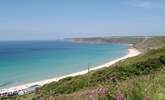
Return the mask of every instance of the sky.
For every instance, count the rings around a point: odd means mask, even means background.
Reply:
[[[165,35],[165,0],[0,0],[0,40],[51,40],[64,38],[77,37],[97,37],[102,36],[100,37],[111,36],[123,36],[146,35],[144,36],[151,35]]]

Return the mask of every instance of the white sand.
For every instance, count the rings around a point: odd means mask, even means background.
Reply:
[[[9,88],[3,89],[0,90],[0,93],[3,93],[8,92],[6,93],[17,91],[25,90],[31,87],[32,86],[37,85],[42,86],[49,83],[53,82],[58,81],[61,79],[68,77],[74,76],[81,75],[88,73],[88,70],[85,70],[71,74],[59,77],[54,78],[41,81],[27,84],[17,86]],[[90,68],[90,71],[93,70],[99,69],[105,67],[109,67],[111,65],[115,64],[117,62],[130,57],[136,56],[140,54],[140,52],[134,48],[129,48],[128,51],[129,51],[128,54],[120,58],[114,60],[102,65],[92,68]]]

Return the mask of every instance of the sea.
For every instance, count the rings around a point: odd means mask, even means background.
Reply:
[[[77,72],[84,70],[88,68],[88,63],[90,68],[95,67],[102,64],[126,55],[128,52],[128,45],[120,44],[94,44],[80,43],[64,41],[1,41],[0,44],[0,89],[7,88],[19,85],[35,82],[47,79],[61,76]]]

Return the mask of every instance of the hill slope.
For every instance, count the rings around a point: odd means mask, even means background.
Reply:
[[[56,82],[50,84],[43,87],[39,89],[35,92],[36,94],[42,96],[40,97],[54,96],[64,94],[69,94],[77,91],[89,89],[91,88],[92,89],[96,87],[107,87],[111,89],[112,88],[117,84],[124,81],[132,79],[136,77],[138,77],[150,74],[165,68],[165,48],[160,48],[162,49],[154,50],[153,50],[143,55],[138,56],[130,59],[128,59],[113,66],[108,68],[104,68],[104,69],[92,72],[91,72],[89,76],[87,75],[80,76],[67,78],[60,81],[56,83]],[[164,86],[165,84],[164,82],[164,84],[162,83]],[[88,83],[89,81],[89,85]]]
[[[144,38],[142,41],[138,42],[134,45],[135,47],[136,48],[141,51],[147,51],[151,49],[155,49],[159,48],[163,46],[165,46],[165,35],[164,37],[162,36],[163,37],[158,37]]]
[[[74,77],[70,77],[63,79],[58,82],[54,82],[37,89],[34,93],[32,93],[22,96],[18,96],[7,98],[9,99],[26,100],[37,99],[43,100],[47,99],[58,100],[87,100],[90,98],[96,99],[107,100],[107,99],[111,100],[119,98],[123,98],[127,100],[142,100],[144,99],[149,100],[147,99],[156,100],[164,100],[165,98],[165,63],[165,47],[162,47],[165,43],[164,41],[165,39],[164,37],[156,37],[148,39],[147,39],[136,43],[134,46],[140,49],[144,48],[143,50],[148,51],[136,57],[126,59],[126,60],[118,62],[118,63],[110,67],[99,70],[93,71],[88,74],[83,75]],[[158,42],[154,43],[156,42],[154,41],[160,41]],[[149,49],[145,48],[150,47]],[[5,98],[0,98],[3,99],[7,99]]]
[[[132,36],[128,36],[126,37],[103,37],[87,38],[78,38],[68,39],[71,41],[82,43],[115,43],[134,44],[134,47],[143,52],[144,51],[150,50],[151,49],[155,49],[160,47],[165,46],[165,36],[149,37],[145,37],[141,36],[141,37]]]

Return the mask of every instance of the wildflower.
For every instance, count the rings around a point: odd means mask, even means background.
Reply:
[[[118,93],[115,98],[117,100],[124,100],[124,95],[120,93]]]
[[[144,99],[145,100],[150,100],[149,96],[146,96],[145,94]]]

